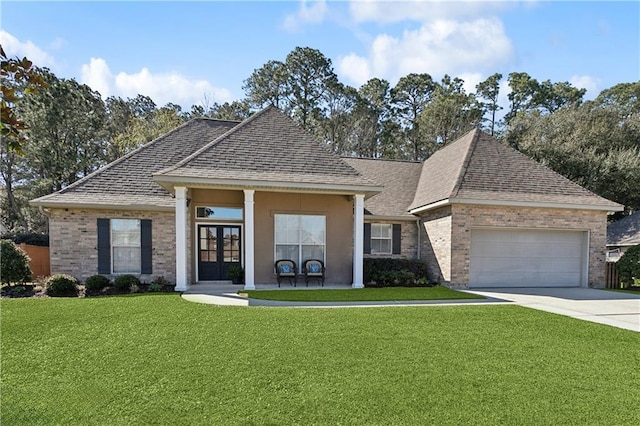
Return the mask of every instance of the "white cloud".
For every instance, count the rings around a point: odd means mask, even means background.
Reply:
[[[19,58],[26,57],[36,66],[41,67],[50,67],[56,64],[53,57],[29,40],[25,42],[21,41],[17,38],[4,30],[0,30],[0,41],[6,54],[10,57],[18,56]]]
[[[506,2],[490,1],[486,2],[476,1],[445,1],[423,0],[383,1],[379,0],[356,0],[350,2],[349,8],[351,16],[356,22],[367,22],[390,23],[399,22],[407,20],[422,22],[437,19],[470,18],[482,16],[514,6],[516,2]]]
[[[60,37],[56,37],[50,44],[50,48],[54,50],[58,50],[65,46],[67,44],[66,40]]]
[[[353,53],[337,59],[337,70],[345,78],[359,85],[373,77],[385,78],[393,83],[402,76],[411,73],[430,73],[435,79],[445,74],[456,76],[470,70],[485,69],[490,70],[512,58],[514,50],[511,42],[505,33],[501,22],[494,17],[464,22],[441,19],[426,23],[416,30],[405,30],[399,38],[386,34],[378,35],[370,45],[367,58]]]
[[[228,89],[213,87],[207,80],[191,80],[181,74],[174,72],[154,74],[146,66],[138,72],[129,74],[122,71],[114,76],[105,60],[101,58],[91,58],[90,63],[82,66],[81,82],[87,84],[95,90],[99,91],[103,98],[114,95],[131,99],[139,94],[150,96],[159,107],[171,102],[187,108],[195,104],[200,104],[204,95],[210,96],[213,101],[221,103],[233,100],[231,93]]]
[[[300,0],[300,6],[297,12],[286,16],[283,23],[283,28],[288,31],[294,32],[299,31],[307,24],[318,24],[322,22],[326,16],[328,11],[328,8],[325,0],[318,0],[314,1]]]
[[[601,80],[597,78],[591,76],[585,75],[581,76],[577,75],[573,75],[568,81],[575,87],[579,88],[583,88],[587,90],[587,95],[586,93],[585,98],[592,99],[599,94],[601,84]]]
[[[457,77],[464,80],[463,87],[466,93],[468,94],[472,93],[476,93],[476,87],[480,82],[484,81],[483,75],[479,73],[462,73],[451,77]]]

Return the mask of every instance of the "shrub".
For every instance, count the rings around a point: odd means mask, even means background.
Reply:
[[[57,274],[48,278],[45,285],[45,290],[46,294],[52,297],[73,296],[77,296],[79,281],[75,277],[65,274]]]
[[[157,276],[151,283],[151,284],[155,284],[161,287],[172,284],[163,276]]]
[[[2,283],[23,283],[31,280],[31,271],[29,265],[29,258],[25,252],[17,246],[10,240],[1,240],[0,243],[0,275]]]
[[[620,282],[625,286],[630,286],[634,284],[634,278],[640,278],[640,245],[636,245],[636,246],[629,248],[621,257],[616,264],[619,275]]]
[[[137,277],[131,275],[121,275],[116,277],[114,281],[114,286],[118,291],[127,292],[131,291],[134,287],[139,289],[140,281]]]
[[[85,281],[85,289],[93,291],[100,291],[106,287],[110,285],[110,279],[102,275],[94,275],[89,277]]]
[[[7,239],[12,240],[15,244],[19,244],[24,243],[29,245],[38,246],[49,246],[49,235],[45,234],[33,233],[7,233],[2,236],[2,239]]]
[[[153,282],[149,285],[148,290],[150,292],[161,292],[163,288],[163,285]]]
[[[426,286],[430,285],[427,276],[427,270],[426,263],[420,260],[408,259],[380,258],[365,258],[363,264],[364,286],[371,287],[406,286],[414,287],[417,286]]]

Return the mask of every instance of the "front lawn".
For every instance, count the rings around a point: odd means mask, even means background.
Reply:
[[[484,299],[483,296],[456,291],[442,286],[417,287],[411,288],[399,287],[351,289],[285,290],[259,290],[239,291],[238,293],[247,294],[248,298],[267,300],[294,301],[323,302],[366,301],[398,301],[431,300],[478,299]]]
[[[4,425],[167,424],[381,424],[550,424],[637,424],[640,374],[635,357],[640,346],[640,334],[512,305],[346,309],[304,309],[223,307],[186,302],[175,294],[76,299],[1,299],[1,370],[2,378],[0,422]]]

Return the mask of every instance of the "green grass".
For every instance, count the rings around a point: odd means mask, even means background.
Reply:
[[[426,424],[611,425],[638,424],[640,392],[640,369],[636,366],[640,334],[512,305],[435,307],[312,309],[222,307],[188,302],[173,294],[81,299],[14,299],[1,301],[1,425],[178,424],[305,424],[419,425]]]
[[[287,290],[259,290],[239,291],[239,293],[247,294],[248,298],[268,300],[293,301],[326,302],[365,301],[400,301],[425,300],[481,299],[485,298],[481,296],[457,291],[441,286],[429,287],[405,288],[399,287],[377,288],[349,289]]]

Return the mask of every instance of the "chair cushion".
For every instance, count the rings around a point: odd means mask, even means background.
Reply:
[[[292,270],[291,265],[287,264],[283,264],[279,265],[280,274],[288,274],[292,273]]]
[[[308,266],[308,271],[311,273],[319,273],[321,272],[321,268],[320,264],[316,263],[310,263]]]

